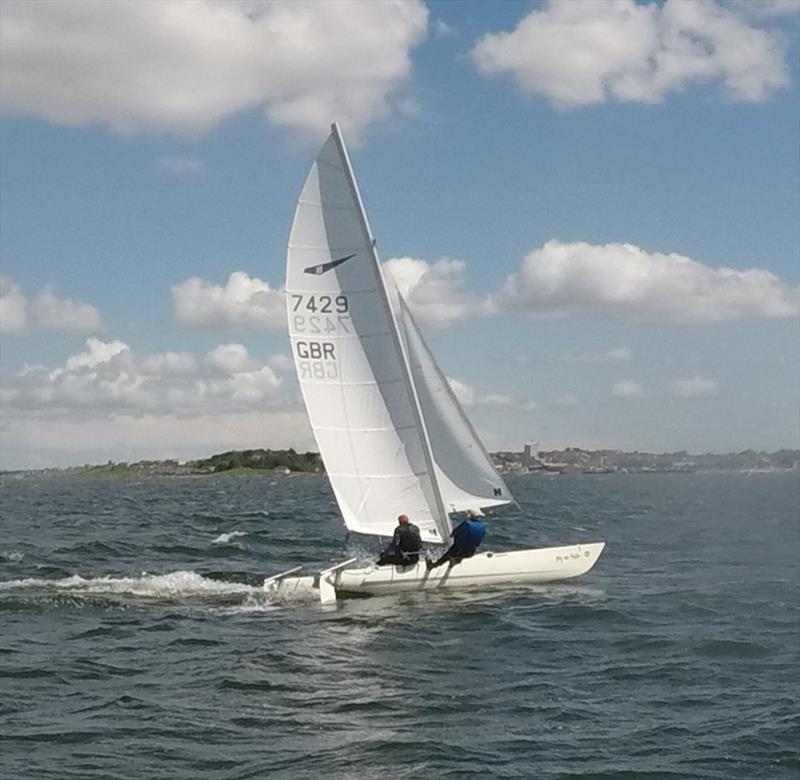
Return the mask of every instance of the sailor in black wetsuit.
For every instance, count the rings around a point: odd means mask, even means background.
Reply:
[[[377,565],[400,565],[405,566],[416,565],[419,559],[419,554],[421,550],[421,543],[420,532],[417,526],[410,522],[407,515],[403,514],[398,517],[398,525],[394,532],[392,541],[380,555]]]

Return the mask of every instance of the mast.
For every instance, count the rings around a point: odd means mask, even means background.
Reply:
[[[402,377],[410,396],[414,420],[421,434],[422,446],[426,467],[429,473],[438,515],[437,522],[442,544],[446,544],[451,531],[450,522],[436,474],[430,441],[421,408],[416,388],[412,378],[407,353],[400,337],[395,314],[388,297],[386,286],[376,247],[376,240],[372,233],[360,193],[340,129],[337,123],[332,123],[331,130],[344,164],[345,173],[356,199],[361,222],[370,250],[373,262],[377,272],[379,296],[388,316],[393,341],[401,356]]]

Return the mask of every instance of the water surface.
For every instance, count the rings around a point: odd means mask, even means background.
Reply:
[[[675,475],[532,476],[509,481],[522,506],[492,514],[487,550],[605,540],[608,547],[593,571],[572,582],[507,591],[430,593],[348,600],[324,609],[312,597],[278,601],[259,588],[263,577],[300,563],[320,565],[371,550],[363,541],[346,540],[327,483],[319,477],[171,478],[141,480],[5,479],[0,486],[0,719],[0,775],[5,778],[486,778],[796,778],[800,773],[800,690],[800,535],[798,475]]]

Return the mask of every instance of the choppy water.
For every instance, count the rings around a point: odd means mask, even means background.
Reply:
[[[345,601],[328,610],[312,599],[277,602],[258,588],[264,576],[299,563],[325,563],[349,554],[327,485],[320,477],[165,479],[139,481],[5,480],[0,487],[0,775],[4,778],[550,778],[795,778],[800,775],[800,649],[800,525],[797,475],[624,475],[517,479],[511,485],[524,509],[496,513],[487,549],[607,540],[607,550],[592,573],[570,583],[505,592],[417,594]]]

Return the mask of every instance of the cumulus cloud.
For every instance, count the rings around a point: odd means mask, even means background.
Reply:
[[[206,355],[205,359],[205,363],[225,373],[232,374],[237,374],[248,371],[252,371],[255,367],[255,363],[250,358],[247,350],[242,344],[228,344],[218,346]]]
[[[789,288],[771,273],[762,269],[739,270],[728,268],[712,268],[688,257],[677,254],[652,253],[630,244],[593,245],[581,242],[567,243],[551,240],[526,256],[519,272],[510,276],[496,297],[496,305],[539,314],[599,314],[621,319],[708,322],[730,321],[751,318],[784,318],[797,316],[800,309],[800,288]]]
[[[268,363],[276,372],[285,373],[294,371],[294,362],[290,356],[283,354],[276,354],[269,358]]]
[[[82,369],[93,369],[101,364],[108,363],[121,354],[129,349],[125,343],[120,341],[105,342],[96,338],[88,338],[86,342],[87,351],[68,358],[65,365],[65,369],[70,372],[78,371]]]
[[[392,113],[395,99],[411,71],[410,52],[426,35],[428,10],[422,1],[364,2],[357,0],[213,0],[142,2],[137,0],[50,2],[3,0],[0,48],[2,60],[1,103],[4,113],[41,118],[63,124],[106,123],[118,132],[163,131],[192,134],[207,130],[234,114],[260,108],[273,123],[283,127],[319,135],[335,117],[352,137]]]
[[[7,277],[0,276],[0,332],[7,333],[20,333],[26,331],[28,322],[27,300],[20,288]]]
[[[408,304],[416,319],[423,324],[439,327],[450,325],[469,316],[486,316],[492,312],[489,303],[465,290],[465,262],[443,257],[432,264],[420,259],[402,257],[385,260],[383,267]]]
[[[46,330],[79,333],[90,333],[99,331],[102,327],[102,320],[98,311],[94,306],[65,298],[58,297],[50,286],[44,287],[33,299],[28,299],[19,286],[8,277],[0,276],[0,332],[10,334],[20,334],[35,330]]]
[[[186,326],[200,328],[236,328],[244,330],[264,330],[269,329],[282,330],[286,328],[286,320],[284,294],[281,290],[272,289],[268,283],[242,272],[234,272],[229,277],[225,286],[211,284],[197,277],[193,277],[172,288],[173,313],[176,320]]]
[[[689,378],[683,378],[674,380],[670,386],[670,391],[675,397],[685,399],[718,395],[719,389],[719,385],[715,380],[697,375]]]
[[[638,399],[644,397],[644,388],[640,383],[632,380],[621,380],[614,385],[612,389],[612,395],[617,398],[624,399]]]
[[[551,0],[524,17],[513,31],[486,35],[474,47],[471,54],[478,69],[486,75],[509,75],[526,92],[539,94],[558,105],[567,107],[600,103],[611,100],[653,103],[662,101],[667,94],[695,83],[721,82],[731,98],[738,101],[761,101],[771,92],[787,85],[789,80],[782,37],[744,17],[737,7],[706,0],[667,0],[663,3],[638,3],[633,0]]]
[[[244,346],[237,344],[222,345],[211,351],[200,362],[190,353],[166,352],[139,358],[124,342],[88,338],[85,352],[67,358],[63,366],[51,369],[44,366],[27,366],[3,385],[2,398],[4,410],[62,414],[78,414],[91,418],[99,414],[173,414],[180,415],[253,410],[279,402],[282,381],[268,363],[262,365],[250,358]]]

